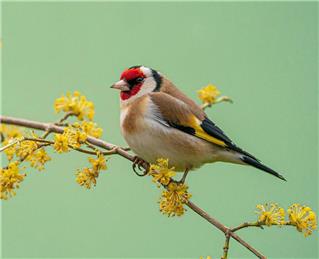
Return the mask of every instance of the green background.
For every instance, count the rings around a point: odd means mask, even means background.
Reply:
[[[96,104],[96,120],[104,129],[103,139],[121,145],[126,145],[119,131],[119,107],[118,93],[109,88],[123,69],[136,64],[142,64],[160,70],[192,98],[196,99],[196,90],[209,83],[215,83],[224,94],[233,97],[234,104],[220,104],[206,112],[238,145],[252,153],[285,176],[289,182],[284,182],[252,168],[220,163],[205,166],[189,176],[188,181],[194,202],[227,225],[234,226],[245,221],[255,220],[255,204],[274,201],[285,207],[296,202],[309,205],[318,213],[318,137],[317,74],[318,66],[317,37],[318,3],[218,3],[147,3],[143,2],[123,3],[110,2],[80,3],[17,3],[2,4],[2,33],[3,37],[2,62],[2,114],[44,121],[55,121],[58,117],[53,110],[54,99],[67,91],[79,90]],[[75,184],[75,170],[88,164],[85,155],[70,153],[57,156],[47,165],[45,172],[31,172],[22,185],[16,197],[2,204],[2,257],[178,257],[197,258],[201,255],[210,255],[216,258],[221,255],[224,238],[222,234],[190,210],[182,218],[168,218],[160,214],[157,203],[160,192],[149,178],[136,177],[129,162],[118,157],[109,158],[108,171],[100,175],[96,189],[87,191]],[[317,233],[306,239],[294,229],[267,228],[263,231],[258,229],[243,230],[240,235],[268,257],[318,258]],[[248,251],[232,240],[230,257],[253,257]]]

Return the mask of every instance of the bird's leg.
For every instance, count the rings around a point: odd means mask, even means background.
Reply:
[[[185,168],[187,169],[185,170],[182,177],[180,181],[177,182],[183,184],[184,184],[184,183],[189,172],[189,168]]]
[[[143,176],[147,175],[147,171],[148,172],[146,169],[142,168],[143,164],[147,162],[142,159],[136,156],[135,156],[133,160],[133,162],[132,167],[134,172],[139,176]],[[144,171],[141,173],[140,173],[136,171],[136,166],[140,171]]]

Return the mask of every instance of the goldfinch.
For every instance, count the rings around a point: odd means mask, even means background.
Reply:
[[[143,160],[149,163],[155,163],[158,158],[168,158],[170,166],[174,166],[176,171],[183,171],[185,176],[191,170],[193,170],[207,163],[211,163],[219,161],[252,166],[279,178],[285,180],[283,176],[261,163],[257,158],[235,145],[215,123],[211,121],[200,107],[183,93],[171,82],[163,75],[155,70],[144,66],[133,66],[123,71],[118,82],[117,82],[110,87],[120,91],[120,125],[122,134],[129,146],[136,155]]]

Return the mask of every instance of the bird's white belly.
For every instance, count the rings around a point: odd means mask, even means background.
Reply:
[[[141,158],[150,163],[155,163],[158,158],[169,158],[169,166],[174,166],[176,171],[183,171],[187,168],[190,169],[194,169],[199,167],[205,163],[217,161],[220,148],[206,141],[185,133],[173,128],[165,126],[151,119],[143,118],[143,120],[138,122],[139,130],[131,133],[122,132],[125,139],[132,150]]]

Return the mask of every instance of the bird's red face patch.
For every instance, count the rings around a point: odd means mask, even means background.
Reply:
[[[139,67],[135,68],[127,69],[121,74],[120,80],[125,80],[130,86],[130,90],[128,91],[121,91],[120,96],[122,100],[126,100],[135,95],[139,92],[143,84],[143,83],[145,76],[144,74]]]
[[[139,77],[143,77],[143,78],[145,77],[143,72],[142,72],[140,68],[130,68],[132,69],[127,69],[123,71],[120,78],[121,80],[123,79],[127,81],[129,81]]]

